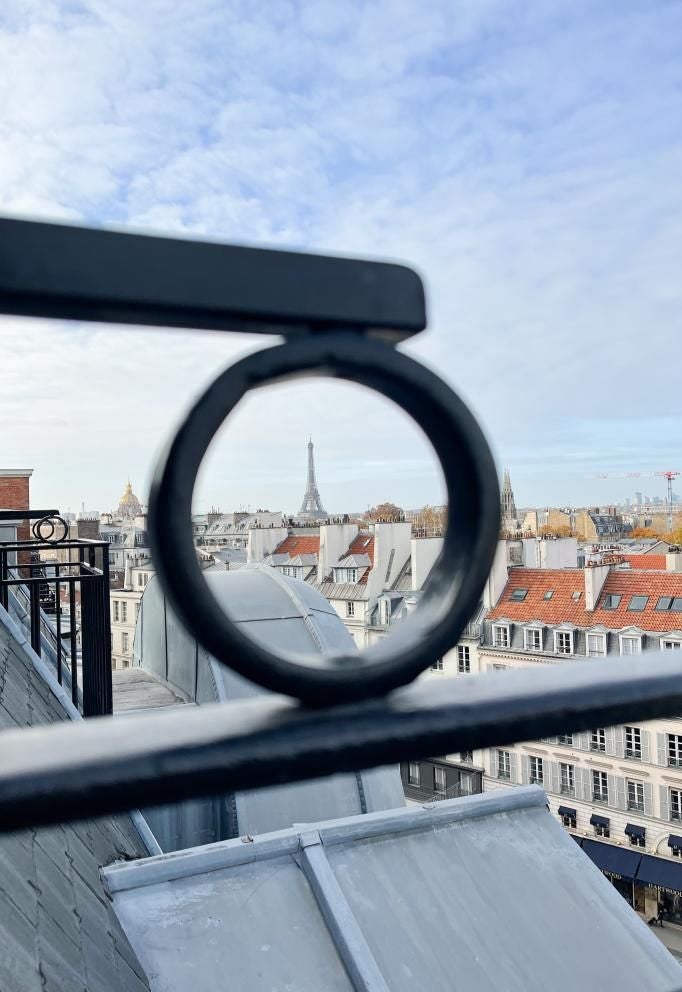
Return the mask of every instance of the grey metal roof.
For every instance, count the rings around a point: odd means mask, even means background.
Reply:
[[[361,601],[370,599],[367,585],[356,583],[342,583],[324,582],[318,587],[320,592],[326,599],[331,600],[335,599]]]
[[[248,565],[234,572],[212,571],[203,573],[213,594],[233,618],[268,647],[288,648],[303,657],[318,658],[324,652],[356,651],[354,641],[332,606],[312,585],[284,576],[267,565]],[[213,840],[240,833],[253,835],[291,826],[297,822],[312,821],[405,805],[398,766],[391,767],[233,794],[220,800],[227,809],[215,821],[220,832]],[[183,697],[201,703],[249,698],[265,691],[214,660],[188,636],[163,596],[158,578],[153,577],[144,591],[133,651],[134,663],[175,686]],[[184,803],[182,815],[174,808],[144,812],[165,851],[197,842],[193,831],[199,822],[202,836],[206,836],[206,817],[213,818],[216,808]]]
[[[99,867],[118,858],[135,858],[147,853],[129,816],[120,816],[68,825],[0,835],[0,989],[4,992],[53,992],[76,989],[91,992],[140,992],[149,988],[145,974],[126,938],[102,888]],[[47,723],[74,717],[70,701],[44,664],[32,651],[21,631],[0,606],[0,728]]]
[[[227,981],[231,992],[269,990],[372,989],[395,992],[452,992],[452,988],[492,992],[559,992],[616,988],[621,992],[679,989],[682,972],[677,962],[547,811],[544,793],[535,786],[308,825],[251,839],[241,839],[106,869],[104,874],[119,919],[159,992],[220,987]]]

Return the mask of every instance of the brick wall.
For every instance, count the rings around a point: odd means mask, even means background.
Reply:
[[[27,510],[30,506],[29,486],[32,470],[0,470],[0,509],[19,510]],[[26,522],[17,527],[17,537],[19,541],[31,540],[31,524]],[[22,553],[17,559],[20,564],[26,563],[27,559]]]

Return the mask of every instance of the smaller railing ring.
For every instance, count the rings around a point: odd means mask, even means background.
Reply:
[[[62,517],[58,515],[52,516],[45,516],[34,522],[32,526],[32,532],[35,539],[50,544],[57,544],[61,543],[67,539],[69,535],[69,525]],[[62,528],[61,535],[54,537],[58,527]],[[49,526],[49,533],[45,534],[45,528]]]
[[[380,696],[414,678],[455,645],[476,608],[491,567],[499,533],[499,489],[492,455],[478,424],[461,399],[436,375],[390,345],[356,334],[331,332],[301,338],[252,354],[224,371],[195,403],[159,461],[151,488],[149,522],[152,556],[169,600],[187,629],[210,654],[245,677],[272,690],[294,696],[313,706]],[[388,638],[359,655],[327,656],[317,666],[300,662],[294,654],[272,652],[245,635],[219,605],[201,574],[192,537],[191,510],[195,479],[206,450],[226,418],[250,389],[287,379],[313,375],[335,377],[361,384],[391,399],[418,423],[431,443],[440,462],[447,491],[447,524],[441,553],[432,570],[417,611],[401,625],[399,637]]]

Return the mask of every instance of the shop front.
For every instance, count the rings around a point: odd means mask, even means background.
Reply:
[[[583,850],[593,862],[611,882],[617,890],[636,911],[645,913],[645,894],[643,885],[637,883],[637,875],[642,858],[641,852],[634,850],[585,838],[581,845]]]
[[[663,910],[663,920],[682,925],[682,861],[657,857],[645,854],[641,858],[635,883],[646,889],[647,915],[656,916],[660,906]]]

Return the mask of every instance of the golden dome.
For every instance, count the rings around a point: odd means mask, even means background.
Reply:
[[[141,512],[142,508],[139,500],[133,491],[131,483],[129,479],[119,505],[119,512],[121,515],[134,516]]]

